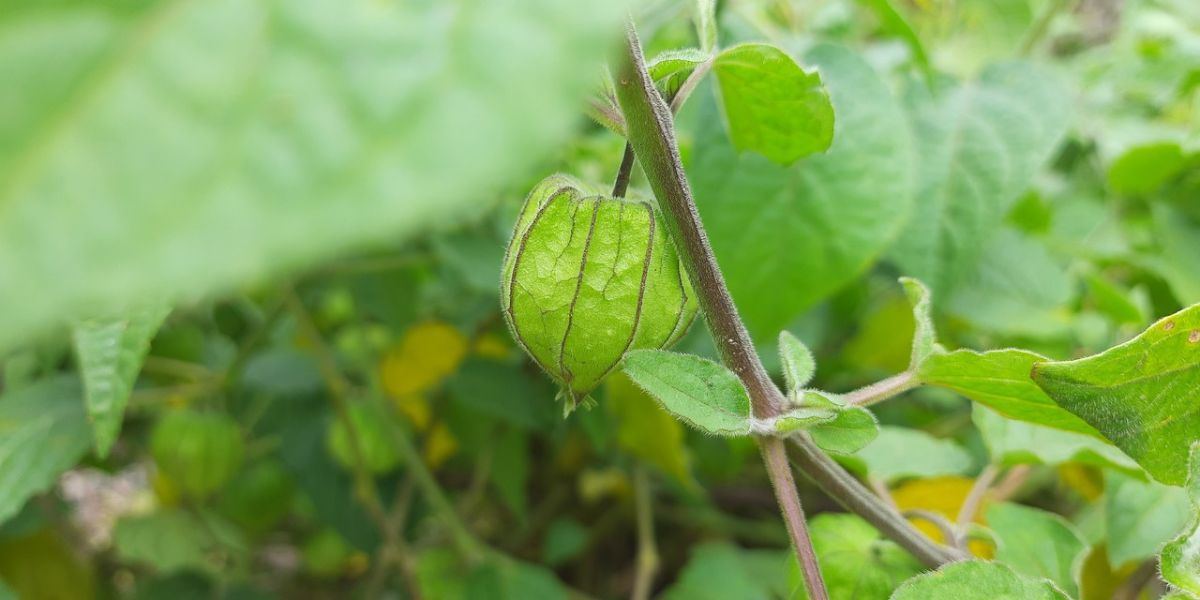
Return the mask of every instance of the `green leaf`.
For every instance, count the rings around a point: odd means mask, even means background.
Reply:
[[[988,527],[994,532],[997,543],[995,558],[1024,575],[1034,577],[1043,577],[1052,581],[1072,597],[1078,597],[1081,572],[1088,546],[1071,524],[1058,515],[1034,508],[1011,503],[997,503],[988,507],[986,515]]]
[[[735,374],[720,364],[692,355],[656,350],[639,350],[628,353],[624,363],[624,371],[636,384],[657,400],[673,416],[706,433],[727,436],[746,435],[750,433],[751,406],[748,394]]]
[[[778,346],[783,373],[789,390],[799,390],[810,382],[815,373],[816,367],[815,360],[809,348],[793,334],[785,330],[780,332]]]
[[[819,423],[809,428],[809,433],[816,444],[824,450],[837,454],[851,454],[860,450],[875,440],[879,432],[879,424],[873,413],[866,408],[855,406],[840,406],[832,420]]]
[[[588,530],[577,521],[568,517],[562,517],[551,522],[547,529],[542,545],[542,563],[552,567],[557,567],[577,556],[586,548],[589,537]]]
[[[1110,166],[1107,177],[1108,183],[1115,193],[1130,196],[1146,196],[1156,191],[1185,166],[1185,156],[1182,148],[1178,143],[1168,141],[1145,144],[1130,148],[1116,158]]]
[[[532,598],[551,600],[566,600],[570,597],[567,590],[557,578],[552,571],[542,566],[509,559],[505,557],[475,569],[467,578],[463,596],[464,600],[524,600]]]
[[[781,165],[788,165],[806,156],[826,151],[832,142],[834,131],[834,109],[817,71],[807,72],[782,50],[772,45],[753,43],[739,45],[722,51],[716,57],[712,69],[716,78],[732,144],[740,150],[752,150]]]
[[[1175,296],[1181,304],[1189,305],[1200,301],[1200,224],[1190,218],[1180,210],[1163,204],[1153,206],[1153,221],[1155,234],[1161,246],[1161,255],[1151,261],[1151,265],[1167,282]]]
[[[528,496],[527,489],[530,473],[530,466],[528,440],[525,432],[519,429],[510,428],[499,435],[493,447],[483,451],[492,453],[492,467],[491,480],[504,504],[520,519],[525,519],[528,508]]]
[[[1195,305],[1159,321],[1134,339],[1094,356],[1074,361],[1037,363],[1033,371],[1033,379],[1057,403],[1094,427],[1161,482],[1180,486],[1186,481],[1190,448],[1200,435],[1200,358],[1200,305]]]
[[[881,28],[885,31],[900,38],[909,47],[913,60],[928,80],[932,80],[933,72],[926,50],[915,30],[899,11],[887,0],[858,0],[873,10],[880,22]]]
[[[1164,546],[1161,552],[1160,561],[1162,578],[1172,585],[1195,595],[1200,595],[1200,445],[1194,445],[1191,452],[1190,467],[1187,489],[1193,508],[1190,524],[1176,537]]]
[[[123,517],[118,521],[113,531],[113,546],[122,561],[148,565],[160,572],[167,573],[186,570],[197,570],[216,576],[222,575],[234,560],[245,559],[246,548],[236,541],[231,545],[223,535],[230,533],[227,529],[220,535],[209,526],[214,524],[212,520],[202,520],[198,517],[181,509],[167,509],[144,515]]]
[[[1029,378],[1034,364],[1046,361],[1045,357],[1032,352],[1016,349],[1005,349],[982,353],[966,350],[931,355],[921,365],[918,374],[923,383],[949,389],[988,407],[1007,417],[1068,431],[1098,435],[1094,428],[1058,405]]]
[[[906,274],[920,278],[942,297],[982,258],[986,242],[1014,201],[1030,184],[1035,173],[1055,149],[1069,121],[1069,92],[1049,71],[1028,63],[1010,63],[989,67],[977,82],[933,91],[913,85],[907,98],[917,138],[917,155],[922,158],[919,168],[916,210],[890,254]]]
[[[0,270],[0,346],[8,346],[86,311],[105,314],[153,294],[174,301],[250,283],[368,243],[393,243],[479,210],[480,191],[516,181],[574,127],[580,100],[594,80],[591,66],[603,60],[625,9],[625,2],[579,3],[566,0],[506,0],[482,3],[343,3],[303,0],[275,4],[234,0],[193,3],[152,2],[118,5],[76,1],[8,6],[0,17],[0,68],[8,91],[0,124]]]
[[[911,139],[900,107],[878,75],[855,52],[822,44],[806,55],[806,63],[817,66],[829,92],[837,118],[834,142],[828,151],[785,168],[752,153],[739,154],[722,131],[714,102],[699,103],[694,144],[688,170],[706,229],[730,289],[752,335],[761,340],[785,328],[793,318],[864,272],[898,233],[910,207],[912,191]]]
[[[857,600],[886,600],[901,582],[922,572],[924,568],[920,563],[897,545],[884,537],[871,525],[855,515],[847,514],[821,513],[810,521],[811,538],[821,566],[822,574],[831,598],[853,598]],[[796,591],[791,600],[807,599],[798,565],[793,560],[790,569],[791,589]]]
[[[691,473],[689,456],[684,437],[685,431],[681,424],[657,404],[653,398],[637,387],[625,373],[615,373],[606,383],[605,405],[615,419],[617,443],[622,449],[638,459],[659,468],[685,486],[694,486],[696,483]]]
[[[119,318],[94,319],[77,322],[72,329],[72,336],[84,387],[87,412],[92,428],[97,454],[102,458],[107,455],[120,430],[126,405],[152,338],[170,311],[170,307],[163,305],[153,305],[134,310]]]
[[[988,449],[991,462],[1002,465],[1029,464],[1057,465],[1072,462],[1119,469],[1131,474],[1139,474],[1143,471],[1134,461],[1114,446],[1093,436],[1045,427],[1007,418],[983,405],[978,404],[973,407],[972,417]]]
[[[1069,600],[1069,597],[1048,580],[1031,578],[1017,573],[1012,568],[996,562],[973,560],[949,564],[931,573],[927,573],[910,579],[896,591],[891,600]]]
[[[972,465],[971,456],[964,448],[952,440],[936,438],[920,430],[890,426],[880,426],[877,438],[852,456],[838,459],[853,469],[885,482],[890,482],[907,478],[928,478],[946,475],[960,475],[966,473]]]
[[[927,286],[919,280],[902,276],[900,280],[912,309],[915,324],[912,341],[912,352],[910,362],[910,369],[915,370],[923,363],[925,359],[938,350],[936,330],[933,323],[931,294]]]
[[[1105,522],[1107,533],[1109,561],[1114,569],[1129,563],[1141,561],[1152,556],[1187,523],[1191,511],[1186,492],[1180,488],[1128,476],[1118,472],[1107,472],[1105,476]]]
[[[16,514],[31,496],[49,489],[57,480],[60,474],[77,463],[91,446],[91,434],[87,422],[79,382],[73,377],[60,376],[38,382],[0,396],[0,523]]]
[[[998,228],[985,245],[985,252],[971,272],[960,278],[961,284],[946,298],[945,311],[965,320],[982,329],[1007,335],[1041,339],[1064,336],[1070,330],[1071,322],[1068,317],[1075,290],[1074,278],[1063,263],[1052,255],[1044,242],[1008,227]]]
[[[763,550],[755,551],[742,549],[731,544],[710,542],[693,547],[688,561],[680,573],[677,581],[659,597],[663,600],[723,600],[733,598],[741,600],[770,600],[781,597],[781,592],[788,592],[786,577],[788,562],[794,562],[789,553]]]
[[[712,58],[708,52],[693,48],[664,51],[646,62],[647,71],[652,80],[656,82],[664,97],[671,100],[686,81],[698,67]]]

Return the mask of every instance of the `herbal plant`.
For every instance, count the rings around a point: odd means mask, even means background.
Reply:
[[[1200,16],[1189,0],[1081,1],[700,0],[639,6],[547,0],[411,2],[0,2],[0,224],[0,598],[782,598],[927,599],[1200,597],[1200,245]]]

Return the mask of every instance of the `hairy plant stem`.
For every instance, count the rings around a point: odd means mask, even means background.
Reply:
[[[914,374],[910,371],[904,372],[848,393],[842,396],[847,405],[858,406],[869,406],[893,397],[918,386],[919,382]]]
[[[696,209],[680,160],[674,136],[672,113],[647,73],[636,30],[628,23],[626,52],[617,77],[618,100],[625,118],[627,135],[658,199],[668,228],[694,285],[714,339],[726,365],[739,377],[750,396],[753,416],[760,419],[771,418],[783,412],[786,400],[770,379],[742,322],[726,286]],[[782,441],[776,438],[763,437],[759,441],[765,463],[802,569],[809,597],[813,600],[827,600],[828,596],[811,541]]]

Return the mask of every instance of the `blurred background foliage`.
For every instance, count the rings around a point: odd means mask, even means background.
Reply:
[[[597,407],[562,419],[553,386],[512,343],[498,313],[498,276],[504,245],[526,189],[553,170],[604,183],[614,176],[624,140],[583,118],[584,97],[616,39],[622,6],[549,0],[492,2],[25,2],[0,0],[0,348],[4,352],[0,418],[0,598],[618,598],[630,594],[641,558],[659,561],[653,592],[664,599],[785,598],[803,594],[753,441],[703,437],[673,421],[621,375],[605,384]],[[834,101],[838,126],[831,152],[785,167],[731,149],[707,81],[679,116],[680,139],[701,212],[740,308],[769,363],[777,330],[787,328],[815,349],[818,387],[844,391],[906,368],[914,323],[896,276],[917,275],[931,283],[942,340],[960,348],[1025,347],[1058,359],[1084,356],[1124,341],[1159,317],[1200,301],[1200,4],[1190,0],[728,0],[718,3],[722,45],[768,39],[820,71]],[[877,442],[843,462],[904,509],[927,510],[953,520],[981,472],[1000,477],[974,520],[990,529],[970,549],[1036,571],[1046,566],[1015,552],[1033,526],[1066,557],[1059,572],[1042,572],[1081,599],[1134,598],[1153,575],[1152,555],[1189,517],[1183,490],[1152,483],[1126,457],[1097,441],[1006,419],[947,391],[918,390],[875,410],[884,427]],[[164,302],[175,306],[154,336],[124,413],[85,413],[71,323]],[[920,564],[802,480],[817,548],[834,597],[884,598]],[[648,53],[697,45],[688,2],[657,2],[637,10]],[[679,344],[688,353],[715,354],[702,324]]]

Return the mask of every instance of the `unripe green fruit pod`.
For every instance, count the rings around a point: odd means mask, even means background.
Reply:
[[[531,191],[519,216],[506,253],[501,286],[502,311],[515,339],[542,368],[561,385],[568,413],[617,367],[628,350],[665,348],[679,339],[687,330],[697,311],[696,298],[656,208],[649,201],[608,197],[570,177],[557,174],[543,180]]]
[[[159,471],[185,494],[194,498],[204,498],[224,486],[237,471],[243,461],[244,443],[237,423],[224,414],[183,410],[168,414],[159,420],[151,435],[151,453]]]
[[[358,402],[348,406],[347,415],[357,440],[365,468],[373,474],[379,475],[392,471],[399,465],[401,458],[398,448],[384,419],[390,418],[382,410],[378,410],[374,405]],[[326,440],[328,450],[337,463],[348,471],[353,472],[355,463],[355,452],[351,444],[351,436],[344,423],[340,418],[332,421],[327,431]]]

